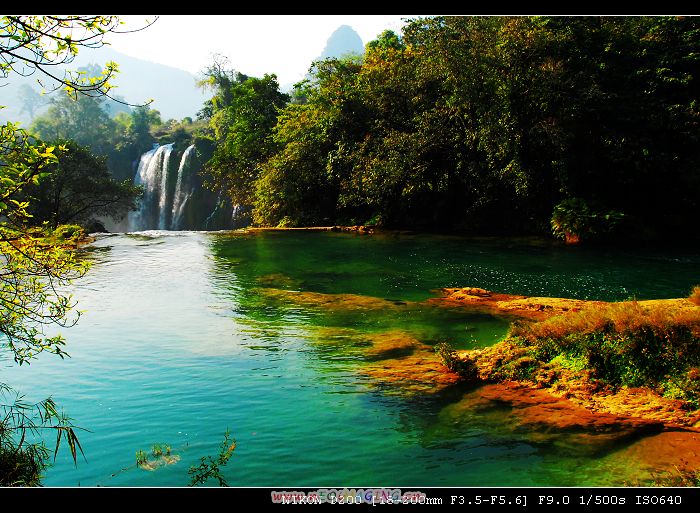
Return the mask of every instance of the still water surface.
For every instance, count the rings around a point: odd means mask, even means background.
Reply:
[[[22,369],[5,363],[3,378],[35,401],[52,394],[79,426],[89,429],[79,435],[87,458],[75,467],[65,452],[43,480],[47,486],[184,486],[188,483],[187,469],[204,455],[214,455],[228,427],[239,444],[224,473],[232,486],[534,486],[617,485],[644,474],[617,450],[594,451],[568,446],[537,433],[507,428],[502,420],[507,413],[454,410],[465,390],[456,386],[438,394],[406,394],[380,386],[361,371],[368,359],[363,352],[363,336],[398,331],[429,345],[445,339],[458,347],[488,346],[508,330],[508,320],[461,311],[415,306],[386,311],[349,307],[337,310],[270,300],[261,287],[332,294],[353,294],[393,300],[394,305],[424,301],[437,287],[474,286],[502,292],[610,300],[682,297],[700,278],[700,257],[696,254],[640,253],[581,248],[564,248],[534,241],[400,235],[362,236],[338,233],[268,232],[249,234],[178,232],[148,232],[102,237],[84,251],[95,264],[73,291],[84,314],[77,326],[65,331],[71,358],[63,361],[47,354]],[[135,452],[157,443],[168,444],[181,461],[149,472],[135,467]]]

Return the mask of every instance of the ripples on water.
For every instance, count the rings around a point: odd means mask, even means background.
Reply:
[[[475,286],[510,293],[614,300],[685,295],[700,275],[700,258],[696,255],[634,254],[493,240],[465,240],[453,237],[374,236],[322,233],[213,234],[190,232],[146,232],[138,234],[104,236],[84,252],[95,265],[73,290],[84,313],[78,326],[66,332],[71,359],[63,361],[44,355],[28,367],[4,369],[4,379],[36,400],[52,394],[86,432],[80,436],[88,460],[75,467],[64,453],[45,478],[46,485],[178,486],[187,484],[187,468],[205,455],[214,454],[228,426],[239,443],[225,473],[231,485],[360,486],[372,483],[407,485],[560,485],[617,484],[637,472],[613,453],[593,457],[565,451],[503,427],[503,413],[466,411],[455,416],[453,406],[465,391],[459,388],[434,396],[387,394],[355,370],[365,361],[361,344],[350,343],[357,336],[400,329],[428,345],[444,339],[465,347],[492,343],[507,331],[507,321],[455,311],[401,308],[404,303],[426,299],[436,287]],[[358,294],[390,299],[398,305],[394,311],[331,311],[270,301],[258,292],[261,286],[312,292]],[[150,472],[134,468],[135,452],[156,443],[169,443],[182,461]]]

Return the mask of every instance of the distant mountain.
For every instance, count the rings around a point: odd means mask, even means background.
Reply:
[[[96,49],[82,49],[70,67],[72,70],[95,63],[103,67],[106,62],[113,61],[119,65],[120,74],[112,81],[116,87],[111,94],[124,98],[128,103],[141,104],[151,99],[155,99],[150,107],[160,111],[163,121],[172,118],[181,119],[187,116],[194,117],[209,95],[202,90],[196,87],[196,79],[194,75],[186,71],[156,63],[146,61],[117,52],[108,47]],[[21,91],[23,83],[30,86],[38,93],[42,88],[35,82],[41,75],[37,73],[31,77],[24,77],[13,75],[6,81],[0,81],[0,86],[6,82],[0,89],[0,104],[8,107],[0,110],[0,121],[10,120],[19,121],[26,127],[31,121],[31,117],[23,106]],[[34,115],[43,112],[46,107],[35,110]]]
[[[352,54],[362,55],[364,52],[364,44],[358,33],[351,27],[347,25],[342,25],[335,30],[329,38],[323,51],[317,60],[329,58],[337,58]]]
[[[330,58],[338,58],[350,55],[364,55],[364,45],[360,36],[353,28],[347,25],[342,25],[335,30],[327,40],[325,48],[322,52],[314,61]],[[293,89],[294,83],[280,85],[280,90],[284,92],[289,92]],[[303,78],[310,78],[308,74]]]
[[[155,99],[150,107],[160,111],[163,121],[170,118],[181,119],[187,116],[194,117],[197,111],[201,109],[203,102],[211,95],[196,87],[196,78],[192,73],[176,68],[135,58],[115,51],[107,47],[90,51],[86,50],[81,52],[74,62],[78,67],[95,62],[103,66],[108,61],[115,61],[119,66],[120,73],[113,83],[118,87],[114,90],[116,94],[125,98],[129,103],[140,104],[150,99]]]

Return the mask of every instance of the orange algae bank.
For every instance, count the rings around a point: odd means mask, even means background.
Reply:
[[[542,426],[537,432],[566,434],[567,444],[574,440],[592,449],[625,440],[635,442],[623,451],[643,463],[647,470],[657,473],[658,484],[695,484],[700,462],[700,411],[698,404],[700,379],[698,343],[700,339],[700,307],[690,298],[611,303],[554,298],[532,298],[491,293],[482,289],[442,289],[442,296],[430,301],[437,304],[460,304],[521,317],[523,321],[514,323],[508,337],[491,347],[458,352],[460,359],[474,366],[476,381],[496,383],[482,388],[476,393],[480,401],[507,404],[517,426]]]
[[[441,288],[437,297],[409,303],[352,294],[328,294],[263,288],[259,292],[269,297],[336,312],[378,310],[395,311],[407,308],[461,308],[505,316],[515,321],[508,336],[492,346],[456,351],[457,358],[474,365],[476,372],[468,380],[472,386],[460,400],[447,406],[439,415],[443,422],[459,424],[459,418],[472,413],[508,410],[503,427],[514,432],[528,432],[528,442],[553,444],[564,451],[590,454],[625,453],[639,462],[641,475],[660,484],[677,483],[673,476],[695,471],[700,463],[700,412],[693,397],[670,393],[661,386],[629,386],[612,383],[596,374],[595,368],[574,368],[557,354],[538,359],[533,356],[534,340],[568,336],[575,332],[581,335],[603,329],[609,334],[685,327],[696,341],[700,325],[700,308],[688,299],[633,301],[614,303],[563,298],[533,297],[496,293],[479,288]],[[431,347],[400,329],[366,336],[363,351],[365,362],[356,371],[368,378],[371,383],[389,394],[441,394],[466,380],[442,361]],[[358,337],[347,331],[343,336]],[[695,368],[690,365],[691,376]]]

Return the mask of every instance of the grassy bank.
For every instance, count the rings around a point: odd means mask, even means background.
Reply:
[[[455,354],[443,349],[442,354],[446,364],[467,375],[466,369],[474,369],[473,374],[481,380],[494,382],[520,381],[581,402],[592,408],[635,416],[655,418],[669,422],[690,425],[697,423],[700,401],[700,287],[696,287],[688,299],[594,303],[538,321],[515,321],[506,339],[491,347],[459,353],[460,361],[454,362]]]

